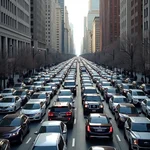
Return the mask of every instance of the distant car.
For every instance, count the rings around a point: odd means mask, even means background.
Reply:
[[[43,81],[35,81],[33,84],[35,88],[36,91],[39,91],[41,87],[45,85],[45,82]]]
[[[14,84],[14,89],[18,90],[24,88],[26,85],[22,82],[20,83],[18,83]]]
[[[144,91],[148,96],[149,98],[150,96],[150,84],[143,84],[138,88]]]
[[[0,113],[8,113],[15,112],[19,109],[20,109],[22,105],[22,101],[20,97],[16,96],[7,96],[3,97],[0,101]]]
[[[33,84],[34,80],[31,78],[26,78],[24,79],[23,80],[24,84],[29,85]]]
[[[150,99],[146,99],[141,102],[141,107],[142,111],[146,114],[147,117],[150,117]]]
[[[113,128],[111,123],[108,117],[104,114],[94,113],[95,114],[91,113],[88,118],[86,123],[85,130],[86,131],[85,134],[87,140],[89,140],[91,138],[103,138],[101,139],[107,138],[111,140],[113,139]]]
[[[46,113],[46,106],[44,102],[37,102],[39,101],[35,102],[37,101],[34,102],[30,101],[32,102],[28,101],[21,110],[20,113],[25,115],[29,117],[31,121],[34,120],[32,121],[39,120],[41,121],[43,117]]]
[[[22,143],[23,141],[23,139],[30,130],[29,125],[30,122],[28,117],[24,115],[14,114],[10,114],[12,115],[8,115],[4,116],[0,122],[0,138],[8,139],[11,143],[13,142],[17,142]]]
[[[67,150],[66,144],[64,139],[62,135],[59,133],[40,133],[42,134],[38,134],[38,136],[36,138],[32,147],[32,150],[44,150],[42,149],[47,150]]]
[[[90,150],[116,150],[116,148],[109,146],[93,146],[88,149]]]
[[[9,96],[13,94],[16,90],[13,88],[5,88],[1,93],[2,96]]]
[[[0,139],[0,150],[10,150],[10,144],[9,140],[5,139]]]
[[[54,132],[59,133],[62,135],[63,135],[64,139],[66,142],[67,144],[67,128],[65,124],[61,121],[44,121],[41,126],[39,130],[40,131],[35,132],[35,134],[46,133],[50,133]]]
[[[73,98],[73,95],[70,89],[61,89],[58,94],[58,96],[72,96]]]
[[[132,89],[128,91],[130,92],[127,93],[127,97],[131,103],[136,104],[134,105],[141,104],[142,101],[146,99],[148,99],[148,98],[142,90],[136,89]]]
[[[129,90],[134,88],[133,85],[134,84],[128,83],[122,83],[121,85],[120,83],[119,89],[120,93],[125,96],[127,96],[127,94]]]
[[[129,117],[134,116],[139,116],[139,113],[136,107],[132,104],[127,103],[125,104],[121,103],[123,104],[119,104],[116,106],[115,113],[115,119],[119,128],[123,127],[125,122]]]
[[[44,92],[50,95],[50,99],[52,99],[54,95],[54,91],[51,86],[44,86],[39,89],[41,90],[39,91]]]
[[[27,85],[22,89],[28,90],[31,96],[32,96],[35,91],[35,89],[34,85]]]
[[[56,94],[58,90],[58,88],[56,84],[51,82],[50,83],[46,83],[46,86],[51,86],[54,91],[54,94]]]
[[[130,150],[141,149],[148,149],[146,150],[150,149],[150,120],[148,118],[144,117],[131,117],[125,122],[124,129],[124,136],[127,140],[129,144],[129,148]]]

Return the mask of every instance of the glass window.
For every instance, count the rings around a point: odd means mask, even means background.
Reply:
[[[0,100],[0,103],[11,103],[15,102],[14,98],[4,98]]]
[[[61,133],[60,126],[41,126],[40,131],[39,129],[39,133],[43,133],[52,132]]]
[[[27,104],[22,108],[25,109],[40,109],[40,105],[38,104]]]
[[[120,107],[119,112],[125,114],[138,114],[138,112],[136,108],[134,107]]]
[[[52,107],[51,110],[53,112],[68,112],[69,111],[68,107]]]
[[[107,118],[102,116],[98,117],[91,117],[89,121],[91,123],[99,123],[97,124],[101,123],[104,124],[108,124],[109,122]]]
[[[1,120],[0,123],[0,127],[11,127],[20,126],[21,121],[20,118],[5,118]]]
[[[150,123],[133,123],[132,125],[132,129],[133,131],[142,132],[150,132]]]

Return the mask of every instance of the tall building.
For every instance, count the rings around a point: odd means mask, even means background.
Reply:
[[[62,52],[64,52],[64,0],[58,0],[59,4],[61,8],[62,22],[61,26],[62,24]]]
[[[89,0],[89,10],[92,10],[90,11],[95,10],[99,10],[99,0]]]
[[[3,57],[3,54],[7,54],[8,58],[11,58],[15,56],[16,54],[21,53],[21,50],[26,49],[30,47],[31,40],[30,27],[30,1],[26,0],[21,0],[23,1],[17,0],[19,1],[13,0],[10,1],[6,0],[1,0],[0,3],[0,51]]]
[[[31,31],[32,39],[31,44],[33,48],[34,45],[34,49],[45,49],[46,47],[45,25],[45,0],[32,0],[30,1],[31,5]]]
[[[100,23],[99,17],[95,17],[93,22],[92,37],[92,53],[94,53],[100,51],[100,30],[99,21]]]
[[[120,34],[120,0],[101,0],[100,3],[100,51],[107,49],[109,47],[111,47],[114,42],[119,38]]]

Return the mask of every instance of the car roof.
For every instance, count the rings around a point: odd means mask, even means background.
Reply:
[[[127,98],[125,96],[121,95],[113,95],[114,98]]]
[[[32,95],[39,94],[45,94],[46,91],[38,91],[40,92],[36,92]]]
[[[60,133],[40,133],[42,134],[38,134],[37,138],[36,138],[34,146],[53,146],[57,145],[58,140],[60,136]]]
[[[61,123],[61,121],[44,121],[41,126],[56,126],[54,125],[59,126]]]
[[[32,100],[30,100],[25,104],[34,104],[32,103],[36,104],[40,104],[42,101],[37,100],[37,102],[35,98],[35,100],[30,99]]]
[[[5,98],[14,98],[19,97],[14,95],[9,95],[7,96],[2,97]]]
[[[75,82],[75,80],[66,80],[63,82]]]
[[[100,96],[101,98],[101,95],[99,94],[86,94],[85,97],[92,96]]]
[[[72,96],[58,96],[58,98],[72,98]]]
[[[55,102],[54,101],[53,106],[68,106],[69,104],[69,102]]]
[[[107,115],[106,114],[98,113],[90,113],[90,117],[101,117],[99,116],[107,117]]]
[[[5,118],[18,118],[22,117],[22,114],[8,114],[3,117]]]
[[[117,104],[120,105],[122,107],[135,107],[133,104],[129,103],[119,103],[121,104]]]
[[[137,91],[144,92],[142,90],[138,89],[130,89],[130,91]]]
[[[62,89],[59,91],[72,91],[69,89]]]
[[[3,90],[14,90],[14,88],[6,88]]]
[[[96,89],[94,86],[86,87],[85,85],[84,89]]]
[[[131,121],[134,123],[150,123],[150,120],[146,117],[130,117]]]

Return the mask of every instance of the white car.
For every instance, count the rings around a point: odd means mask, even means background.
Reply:
[[[145,113],[147,117],[150,117],[150,99],[146,99],[142,101],[141,106],[142,111]]]
[[[20,109],[22,104],[22,101],[20,97],[16,96],[6,96],[4,97],[0,100],[0,113],[17,112],[15,111],[19,109]]]
[[[128,93],[127,92],[127,97],[130,102],[137,105],[137,104],[141,104],[142,101],[146,99],[148,99],[148,98],[142,90],[136,89],[130,89]]]
[[[16,90],[13,88],[5,88],[1,93],[2,96],[9,96],[13,94]]]
[[[23,114],[24,114],[30,118],[30,120],[42,120],[42,119],[46,112],[46,107],[45,103],[41,101],[41,102],[38,101],[32,102],[29,100],[22,109],[20,113]]]

